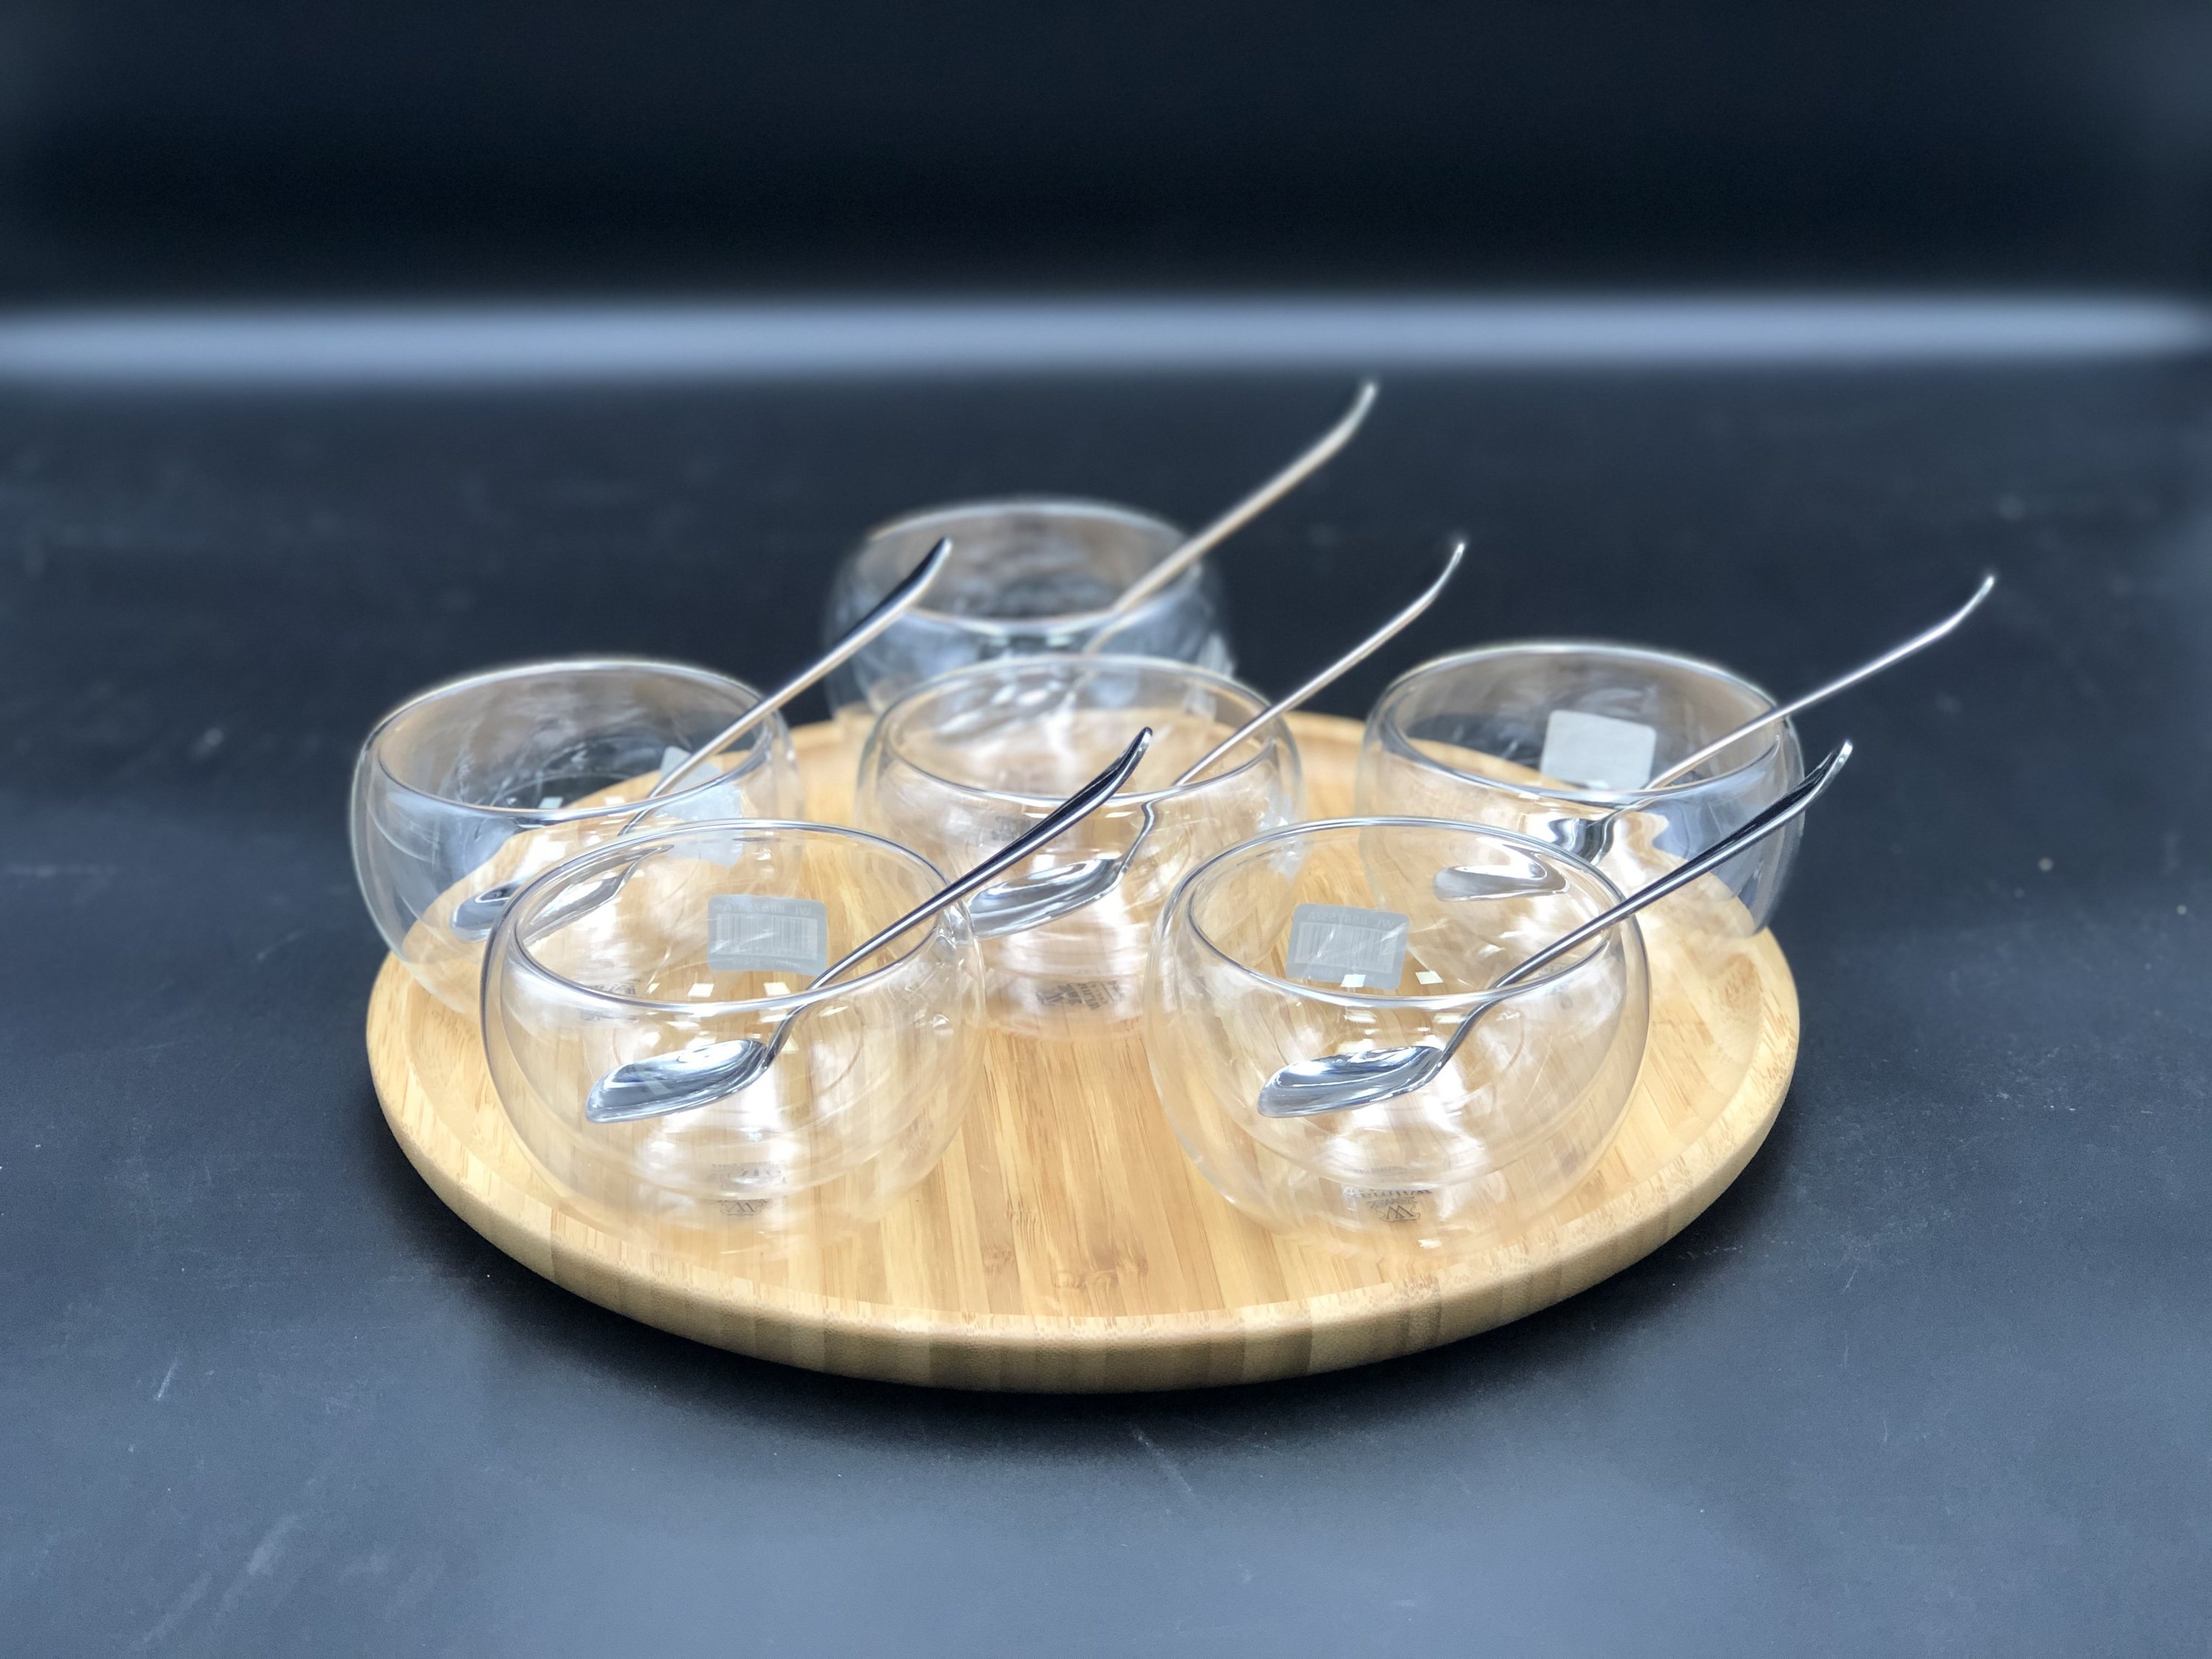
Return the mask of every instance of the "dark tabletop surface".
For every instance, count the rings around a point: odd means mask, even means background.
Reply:
[[[1473,641],[1544,633],[1632,637],[1717,656],[1780,690],[1806,684],[1941,613],[1990,564],[2005,584],[1955,643],[1808,720],[1808,747],[1850,732],[1861,756],[1816,815],[1779,926],[1804,1008],[1798,1073],[1775,1133],[1743,1177],[1678,1239],[1595,1290],[1507,1328],[1413,1358],[1298,1382],[1157,1396],[1040,1398],[938,1393],[820,1376],[699,1346],[612,1316],[533,1276],[444,1210],[389,1139],[367,1072],[362,1014],[382,951],[352,889],[342,811],[355,746],[380,710],[421,684],[492,660],[588,650],[654,652],[770,679],[803,659],[834,557],[868,523],[915,504],[1006,489],[1076,490],[1201,519],[1333,416],[1340,374],[391,390],[0,391],[0,1627],[10,1652],[1418,1654],[2202,1651],[2212,1639],[2212,371],[2173,357],[2063,365],[1397,375],[1357,448],[1221,555],[1245,674],[1282,688],[1426,571],[1446,529],[1473,532],[1470,572],[1406,641],[1322,702],[1354,715],[1408,662]]]

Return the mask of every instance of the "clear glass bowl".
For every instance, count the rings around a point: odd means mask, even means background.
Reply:
[[[1105,766],[1143,726],[1156,733],[1145,761],[1123,792],[1003,880],[1124,853],[1139,835],[1148,805],[1156,821],[1116,885],[1091,904],[1027,931],[982,940],[994,1023],[1026,1035],[1044,1036],[1136,1018],[1152,927],[1175,881],[1211,854],[1301,814],[1304,781],[1295,744],[1283,721],[1270,722],[1191,786],[1170,787],[1171,781],[1267,706],[1261,693],[1190,664],[1107,655],[1012,659],[978,664],[925,684],[893,705],[877,725],[862,754],[855,793],[855,820],[953,870],[966,870],[1050,813],[1066,795]]]
[[[494,1086],[520,1139],[556,1183],[616,1218],[738,1249],[828,1238],[872,1220],[933,1169],[954,1136],[978,1079],[983,1027],[981,964],[963,913],[956,905],[878,954],[878,966],[816,992],[805,988],[820,971],[943,887],[944,877],[917,853],[854,830],[789,821],[686,824],[602,846],[544,874],[517,896],[493,938],[483,977],[483,1028]],[[766,1042],[788,1018],[797,1019],[776,1061],[749,1087],[692,1109],[621,1122],[593,1123],[584,1114],[593,1085],[617,1066],[745,1037]],[[787,960],[729,949],[728,908],[761,899],[818,902],[820,927]],[[616,896],[562,921],[559,912],[627,868]]]
[[[1185,532],[1152,515],[1113,504],[1073,500],[1012,498],[927,509],[878,528],[843,562],[833,582],[825,617],[824,641],[842,636],[946,535],[955,539],[954,553],[921,604],[829,678],[825,687],[834,716],[855,742],[893,702],[922,681],[979,660],[1079,652],[1112,621],[1103,607],[1182,544]],[[1234,666],[1222,623],[1220,580],[1211,562],[1201,561],[1115,623],[1103,647],[1115,653],[1198,663],[1225,674]]]
[[[1366,722],[1358,769],[1355,810],[1363,814],[1435,817],[1494,825],[1557,843],[1567,820],[1601,818],[1624,805],[1597,865],[1623,891],[1632,891],[1744,823],[1802,780],[1803,763],[1796,731],[1789,723],[1744,740],[1684,780],[1655,791],[1547,775],[1544,765],[1574,766],[1588,779],[1605,763],[1610,747],[1626,737],[1634,767],[1638,731],[1649,733],[1639,783],[1775,705],[1765,690],[1713,664],[1663,651],[1594,642],[1539,641],[1493,646],[1449,655],[1412,670],[1388,687]],[[1749,934],[1767,925],[1779,900],[1802,832],[1795,823],[1721,866],[1716,876],[1742,903],[1730,924]],[[1717,906],[1702,913],[1719,922]]]
[[[424,988],[455,1010],[472,1015],[477,1007],[484,931],[454,927],[455,907],[485,887],[531,877],[624,831],[672,750],[687,756],[757,703],[761,694],[738,681],[697,668],[651,660],[594,659],[532,663],[476,674],[424,691],[387,714],[370,733],[355,769],[349,833],[361,893],[386,942]],[[793,816],[801,810],[800,787],[789,729],[774,715],[729,751],[691,775],[697,780],[655,804],[653,821]]]
[[[1145,1034],[1151,1069],[1164,1109],[1188,1156],[1224,1198],[1271,1228],[1359,1250],[1429,1252],[1524,1229],[1592,1170],[1619,1128],[1645,1048],[1650,996],[1643,939],[1632,920],[1497,1001],[1451,1062],[1420,1090],[1367,1107],[1305,1118],[1263,1118],[1255,1106],[1262,1085],[1286,1064],[1345,1051],[1444,1042],[1498,975],[1621,896],[1601,873],[1540,842],[1486,828],[1424,819],[1369,817],[1290,825],[1218,855],[1183,879],[1160,923],[1145,988]],[[1454,866],[1530,879],[1528,894],[1473,902],[1437,897],[1435,872]],[[1395,969],[1376,939],[1403,941]]]

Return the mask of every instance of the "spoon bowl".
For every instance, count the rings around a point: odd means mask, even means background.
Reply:
[[[1534,897],[1565,892],[1569,886],[1565,875],[1555,868],[1530,860],[1524,861],[1525,873],[1455,866],[1438,872],[1431,885],[1437,898],[1449,900],[1491,900]],[[1565,848],[1571,856],[1577,856],[1571,847]]]
[[[595,1123],[623,1122],[705,1106],[750,1085],[766,1068],[768,1044],[748,1036],[681,1051],[650,1060],[628,1063],[610,1073],[595,1086],[585,1106],[586,1120]]]
[[[969,906],[970,922],[978,938],[994,938],[1026,931],[1083,908],[1105,896],[1117,885],[1155,819],[1154,808],[1148,805],[1138,834],[1126,851],[1117,854],[1100,854],[992,886],[977,895]]]

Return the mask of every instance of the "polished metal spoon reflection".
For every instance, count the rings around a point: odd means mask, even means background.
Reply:
[[[737,742],[790,702],[865,648],[913,607],[950,558],[953,544],[949,538],[940,539],[921,562],[823,655],[674,766],[665,769],[643,799],[648,803],[671,794],[682,781],[714,756]],[[470,940],[487,936],[515,893],[528,882],[524,878],[503,882],[479,891],[456,905],[449,927],[455,936]],[[653,808],[647,805],[617,833],[626,834],[652,815]]]
[[[1745,824],[1699,854],[1530,956],[1491,985],[1447,1041],[1318,1057],[1285,1066],[1261,1087],[1257,1103],[1261,1115],[1277,1118],[1314,1115],[1374,1104],[1422,1088],[1446,1066],[1481,1018],[1544,968],[1621,921],[1684,886],[1796,818],[1826,789],[1852,753],[1846,740],[1799,785]]]
[[[1122,591],[1106,610],[1113,620],[1085,643],[1083,653],[1093,655],[1123,624],[1133,611],[1237,531],[1252,521],[1323,466],[1349,443],[1364,421],[1378,393],[1380,383],[1370,378],[1362,381],[1349,408],[1339,421],[1284,469],[1176,548],[1173,552]]]
[[[1668,787],[1735,744],[1863,681],[1948,636],[1984,603],[1997,582],[1996,574],[1986,573],[1968,601],[1944,619],[1875,658],[1785,704],[1766,710],[1650,778],[1632,798],[1600,817],[1556,818],[1547,827],[1550,838],[1564,850],[1588,863],[1598,863],[1610,851],[1617,822],[1624,815],[1652,805],[1648,796]],[[1534,890],[1516,878],[1457,866],[1437,872],[1433,887],[1437,897],[1447,899],[1481,899],[1517,896]]]
[[[1120,592],[1103,611],[1107,619],[1073,654],[1086,656],[1103,654],[1109,641],[1137,619],[1138,608],[1229,537],[1285,496],[1340,452],[1358,431],[1378,393],[1379,383],[1371,379],[1362,381],[1348,410],[1333,426],[1289,465],[1200,531],[1189,537],[1161,562]],[[1073,690],[1064,684],[1049,707],[1030,705],[1015,711],[1001,707],[981,708],[955,719],[940,737],[957,726],[962,735],[972,738],[1066,710],[1073,701]]]
[[[767,1042],[747,1036],[620,1065],[599,1079],[587,1096],[584,1116],[594,1124],[627,1121],[705,1106],[747,1088],[766,1073],[782,1051],[796,1023],[817,1004],[807,1001],[786,1016]],[[1141,731],[1116,760],[1034,827],[829,967],[806,988],[811,993],[829,985],[904,933],[963,899],[1103,805],[1139,765],[1153,735],[1149,726]],[[565,906],[560,916],[532,933],[534,939],[576,913]]]
[[[1117,885],[1157,822],[1156,803],[1146,802],[1137,833],[1127,848],[1116,854],[1103,854],[998,884],[979,893],[969,909],[978,935],[988,938],[1026,930],[1069,914],[1098,900]],[[1351,650],[1286,696],[1264,708],[1176,778],[1168,787],[1171,791],[1191,784],[1254,733],[1318,693],[1397,635],[1428,609],[1455,575],[1466,553],[1464,540],[1455,542],[1440,572],[1418,597]]]

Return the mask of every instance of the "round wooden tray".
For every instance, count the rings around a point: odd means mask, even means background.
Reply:
[[[1789,1085],[1799,1036],[1796,991],[1771,935],[1717,945],[1670,929],[1662,905],[1644,919],[1655,996],[1650,1048],[1621,1132],[1598,1168],[1530,1231],[1475,1250],[1416,1264],[1351,1256],[1266,1232],[1217,1197],[1183,1156],[1156,1102],[1140,1044],[1133,1035],[1042,1043],[993,1034],[987,1084],[939,1168],[876,1226],[819,1249],[768,1261],[751,1253],[690,1251],[568,1200],[527,1157],[493,1093],[475,1025],[418,988],[396,959],[386,959],[368,1006],[368,1042],[375,1084],[394,1137],[438,1196],[489,1240],[537,1272],[598,1304],[663,1328],[748,1354],[840,1374],[944,1386],[1047,1391],[1153,1389],[1311,1374],[1418,1351],[1490,1328],[1576,1293],[1639,1258],[1687,1224],[1733,1180],[1763,1142]],[[1305,761],[1311,817],[1348,813],[1358,726],[1327,716],[1291,716]],[[841,822],[848,808],[854,757],[830,726],[797,733],[812,817]]]

